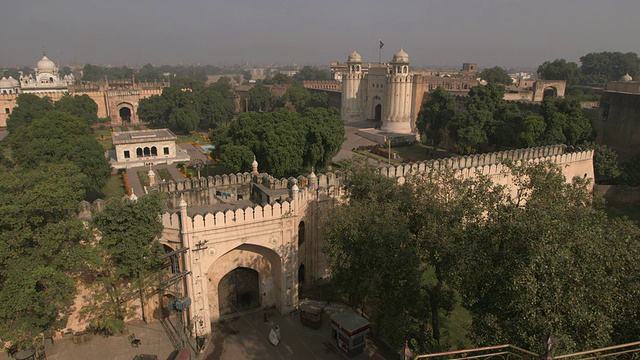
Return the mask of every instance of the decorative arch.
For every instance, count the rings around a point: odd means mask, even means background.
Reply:
[[[558,95],[558,91],[556,87],[552,86],[548,86],[543,89],[543,100],[548,97],[556,98]]]
[[[282,294],[283,282],[282,261],[280,256],[273,250],[262,246],[250,244],[243,244],[218,257],[210,266],[207,273],[209,311],[212,322],[223,316],[232,314],[229,309],[234,310],[232,304],[241,311],[238,307],[240,300],[245,306],[264,308],[275,307],[282,310],[283,302]],[[238,275],[245,284],[240,286],[240,292],[238,292]],[[252,276],[256,279],[257,285],[250,286]],[[235,300],[229,295],[235,291]],[[235,289],[232,277],[236,277],[235,282]],[[239,294],[242,299],[238,299]]]
[[[117,107],[117,112],[120,122],[124,124],[128,123],[133,122],[134,118],[134,109],[135,109],[133,104],[128,102],[122,102],[118,104],[117,103],[116,109]]]

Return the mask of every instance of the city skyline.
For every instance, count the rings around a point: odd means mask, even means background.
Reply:
[[[561,58],[577,62],[583,54],[602,51],[639,52],[634,36],[640,29],[635,17],[640,10],[640,2],[629,0],[598,1],[594,0],[536,1],[505,0],[453,1],[440,0],[391,2],[358,0],[347,2],[328,0],[322,2],[283,0],[270,1],[242,0],[229,2],[190,0],[180,3],[158,0],[112,1],[108,3],[95,1],[59,0],[43,3],[33,0],[4,3],[0,18],[0,32],[6,35],[0,55],[0,66],[35,65],[44,47],[49,58],[62,64],[84,63],[141,66],[145,64],[225,65],[247,63],[256,64],[308,64],[327,65],[332,61],[344,61],[349,53],[356,49],[366,62],[378,62],[378,38],[383,40],[382,61],[388,61],[401,47],[409,54],[412,66],[438,65],[455,66],[464,62],[477,62],[481,68],[493,66],[535,68],[543,62]]]

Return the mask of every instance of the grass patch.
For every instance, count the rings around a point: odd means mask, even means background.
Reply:
[[[106,184],[102,190],[103,198],[108,199],[112,197],[120,198],[125,195],[126,190],[122,187],[123,181],[118,175],[111,175],[107,180]]]
[[[441,328],[446,340],[451,346],[451,350],[459,350],[472,348],[474,346],[468,338],[468,331],[472,321],[470,313],[461,305],[461,298],[459,294],[455,292],[456,303],[450,316],[446,317],[442,313],[440,320]]]
[[[394,148],[391,150],[396,152],[403,158],[409,158],[413,159],[417,161],[421,161],[451,157],[456,155],[442,149],[435,149],[431,146],[427,146],[422,144],[417,143],[412,145]]]
[[[113,147],[111,135],[111,132],[109,128],[105,128],[103,129],[93,130],[94,136],[96,139],[105,150],[111,150]]]
[[[161,179],[161,180],[165,181],[169,181],[174,180],[169,171],[168,170],[163,168],[164,169],[160,169],[156,170],[156,172]]]
[[[149,186],[150,184],[148,175],[146,171],[138,171],[137,174],[137,176],[142,186]]]
[[[177,135],[178,139],[177,141],[179,143],[177,144],[190,143],[194,142],[200,145],[210,145],[210,142],[209,142],[205,140],[198,134],[191,133],[187,135],[183,134]]]

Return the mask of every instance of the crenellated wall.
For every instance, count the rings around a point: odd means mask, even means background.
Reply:
[[[161,220],[164,228],[159,241],[174,250],[184,248],[184,263],[181,269],[189,271],[184,280],[186,293],[193,301],[189,310],[190,328],[194,334],[208,334],[211,330],[209,320],[200,324],[199,319],[219,320],[221,308],[228,309],[228,305],[220,293],[224,276],[239,267],[254,270],[258,273],[258,290],[260,308],[274,307],[285,314],[297,305],[299,287],[329,275],[326,260],[322,251],[323,241],[321,228],[334,203],[342,197],[343,173],[337,172],[277,179],[266,174],[250,173],[236,174],[158,183],[150,190],[168,193],[172,209],[161,215]],[[593,178],[592,151],[574,151],[563,145],[556,145],[452,158],[392,166],[379,167],[379,171],[386,176],[397,178],[402,183],[410,173],[423,172],[446,168],[451,169],[467,177],[483,174],[499,184],[513,187],[513,180],[502,164],[503,159],[516,163],[549,161],[558,165],[569,181],[575,176]],[[222,209],[199,198],[223,189],[245,190],[259,186],[262,191],[284,193],[284,199],[270,203],[244,205],[229,209]],[[92,204],[84,202],[79,205],[79,216],[85,218],[104,207],[104,201],[98,200]]]

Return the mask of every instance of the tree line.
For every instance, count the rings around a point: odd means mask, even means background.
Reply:
[[[640,263],[634,260],[640,255],[639,227],[630,220],[609,218],[598,200],[592,197],[589,184],[583,179],[566,182],[560,170],[550,163],[516,165],[505,163],[518,191],[496,185],[483,176],[464,179],[450,169],[433,170],[420,174],[412,174],[402,186],[385,177],[364,161],[355,161],[345,167],[345,190],[349,199],[333,207],[323,229],[326,242],[324,246],[334,284],[350,305],[363,309],[373,320],[381,335],[394,347],[400,347],[407,339],[418,353],[444,351],[455,345],[443,330],[442,322],[447,321],[457,303],[469,312],[472,320],[467,337],[474,347],[507,344],[542,353],[542,339],[552,331],[558,340],[557,353],[567,353],[635,341],[640,329],[635,316],[640,309],[640,288],[636,278],[640,270]]]
[[[276,177],[296,175],[301,169],[320,168],[330,164],[332,157],[336,155],[345,139],[341,116],[337,109],[331,109],[310,107],[304,109],[302,113],[295,112],[282,108],[267,113],[249,112],[243,113],[227,127],[217,129],[212,132],[211,137],[216,149],[214,154],[230,172],[241,172],[248,171],[254,158],[258,161],[261,171],[267,172]]]
[[[619,52],[593,52],[580,57],[580,65],[574,62],[569,62],[564,59],[557,59],[553,61],[547,61],[538,67],[537,72],[541,79],[560,80],[566,80],[569,87],[579,85],[601,87],[612,81],[617,81],[623,76],[627,74],[635,78],[640,74],[640,59],[636,53],[632,52],[625,53]]]
[[[441,87],[430,93],[428,99],[423,103],[416,122],[417,130],[435,146],[439,145],[447,136],[456,143],[461,152],[470,153],[507,148],[532,147],[562,143],[572,146],[577,146],[594,139],[595,135],[590,121],[583,115],[579,99],[545,97],[539,109],[528,107],[504,100],[505,87],[494,83],[472,87],[467,98],[457,100],[463,102],[463,106],[456,106],[456,98]]]
[[[136,310],[129,301],[137,299],[145,303],[149,284],[157,280],[154,276],[162,265],[156,256],[162,249],[153,241],[163,229],[158,216],[163,212],[160,197],[150,195],[135,201],[109,200],[102,211],[84,222],[77,215],[78,205],[87,195],[88,191],[100,191],[112,170],[104,155],[104,151],[90,131],[89,124],[96,119],[97,109],[90,97],[66,96],[56,102],[30,94],[20,94],[17,99],[18,105],[8,119],[9,134],[3,142],[3,150],[0,154],[0,302],[0,340],[20,346],[28,346],[65,328],[70,314],[76,311],[91,324],[92,330],[111,334],[123,328],[125,320]],[[81,310],[73,306],[80,287],[87,289],[89,295]]]

